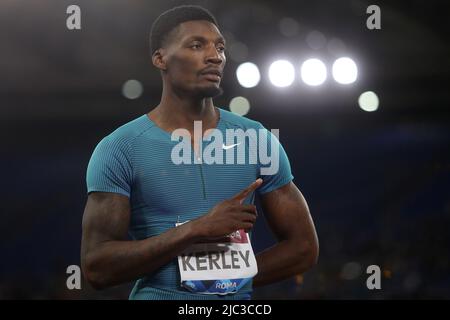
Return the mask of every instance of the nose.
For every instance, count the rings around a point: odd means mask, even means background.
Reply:
[[[211,45],[213,46],[209,46],[209,50],[207,50],[205,59],[206,61],[206,63],[218,64],[218,65],[222,64],[223,60],[224,60],[221,53],[218,51],[215,45]]]

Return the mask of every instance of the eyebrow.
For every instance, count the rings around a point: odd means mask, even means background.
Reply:
[[[194,41],[192,40],[197,40],[203,42],[207,42],[207,39],[205,37],[201,36],[191,36],[184,42]],[[215,42],[223,42],[221,43],[226,44],[226,40],[221,36],[217,37],[219,38],[216,38]]]

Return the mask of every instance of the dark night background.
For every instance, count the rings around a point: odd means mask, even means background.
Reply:
[[[162,80],[150,61],[148,38],[151,24],[162,11],[180,4],[201,4],[215,14],[231,48],[233,43],[245,44],[246,50],[229,55],[223,84],[224,94],[216,99],[214,104],[228,110],[229,101],[236,96],[245,96],[252,105],[247,117],[260,121],[268,128],[279,128],[281,141],[290,159],[295,182],[307,199],[317,230],[320,243],[319,264],[305,275],[270,286],[256,289],[253,297],[272,299],[343,299],[450,298],[449,228],[450,222],[450,83],[449,6],[448,1],[279,1],[86,1],[6,1],[0,2],[0,97],[2,196],[0,234],[0,298],[5,299],[123,299],[128,297],[131,284],[94,292],[84,280],[80,291],[66,289],[66,266],[80,263],[81,220],[86,199],[85,173],[89,158],[98,141],[119,126],[149,111],[159,103]],[[308,57],[320,57],[328,68],[338,56],[351,56],[358,65],[358,80],[350,85],[339,85],[330,76],[322,86],[309,87],[296,79],[291,87],[280,89],[270,85],[266,71],[271,61],[281,57],[291,60],[296,67]],[[247,89],[240,86],[235,77],[237,65],[250,60],[259,66],[262,77],[258,86]],[[358,107],[358,95],[367,90],[375,91],[380,100],[379,110],[367,113]],[[261,219],[254,233],[254,246],[258,251],[273,244],[273,237]],[[66,27],[66,8],[72,4],[80,5],[82,30],[69,31]],[[340,39],[342,46],[333,52],[325,44],[312,48],[308,43],[308,33],[319,30],[328,43],[333,39]],[[382,290],[368,290],[366,268],[374,263],[382,269]],[[122,85],[131,78],[143,83],[144,93],[137,99],[126,99],[122,93]],[[381,30],[368,30],[366,7],[376,3],[381,9]],[[280,33],[279,22],[286,17],[296,20],[295,31],[287,36]]]

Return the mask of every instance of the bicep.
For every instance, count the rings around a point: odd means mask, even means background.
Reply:
[[[306,201],[300,191],[292,181],[284,186],[268,193],[261,195],[261,203],[268,223],[278,240],[285,240],[300,237],[311,236],[311,230],[315,230],[313,224]]]
[[[82,228],[82,253],[86,253],[98,244],[105,241],[116,240],[124,240],[127,235],[130,217],[130,209],[129,198],[121,194],[102,192],[93,192],[89,194],[83,217]]]

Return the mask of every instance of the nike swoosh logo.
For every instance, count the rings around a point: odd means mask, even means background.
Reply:
[[[240,144],[241,143],[236,143],[238,144],[226,145],[222,144],[222,148],[225,150],[230,149]]]

